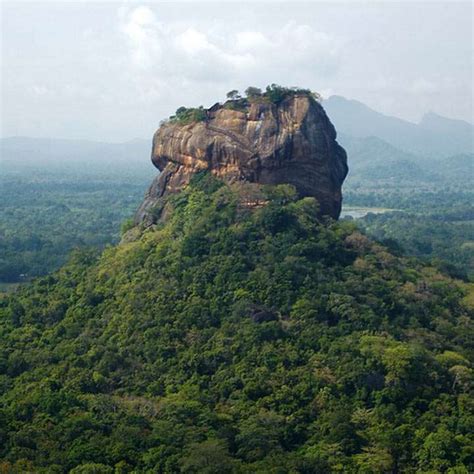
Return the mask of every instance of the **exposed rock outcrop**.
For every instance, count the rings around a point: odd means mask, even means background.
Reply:
[[[236,110],[229,107],[229,103],[222,105],[217,104],[207,111],[205,120],[184,125],[170,121],[163,124],[153,137],[152,162],[162,172],[153,182],[135,217],[136,223],[152,223],[156,216],[151,214],[151,209],[168,195],[179,191],[185,187],[195,173],[205,170],[229,183],[242,181],[263,184],[280,184],[287,183],[293,185],[301,196],[313,196],[320,202],[320,214],[338,219],[342,203],[341,186],[348,172],[346,153],[336,140],[336,132],[322,107],[310,94],[290,95],[277,105],[266,101],[248,103]]]

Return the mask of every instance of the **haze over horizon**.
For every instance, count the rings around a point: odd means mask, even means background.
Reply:
[[[472,123],[472,6],[471,2],[417,3],[282,3],[275,9],[264,3],[140,3],[136,2],[98,3],[26,3],[4,2],[2,6],[2,75],[1,136],[26,136],[83,139],[115,142],[150,137],[159,123],[181,105],[211,105],[217,100],[224,100],[226,91],[236,88],[242,91],[249,85],[262,87],[273,82],[288,86],[297,85],[318,91],[326,98],[334,94],[357,100],[382,113],[416,123],[428,112]]]

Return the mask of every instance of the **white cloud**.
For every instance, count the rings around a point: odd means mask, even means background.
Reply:
[[[270,49],[272,45],[268,38],[260,32],[250,31],[244,31],[240,32],[237,32],[235,36],[236,38],[236,42],[235,46],[237,51],[241,51],[245,52],[251,50],[266,49]]]
[[[320,32],[307,25],[290,22],[271,31],[239,30],[222,25],[216,29],[203,30],[200,26],[180,23],[161,24],[158,19],[159,11],[155,12],[148,7],[141,6],[133,8],[119,8],[119,28],[127,43],[130,63],[138,69],[133,79],[141,84],[149,84],[153,81],[161,81],[161,86],[171,88],[179,84],[197,87],[206,84],[227,84],[231,87],[243,83],[261,85],[272,82],[280,82],[291,85],[306,85],[308,78],[331,75],[338,68],[340,55],[340,42],[326,33]]]
[[[198,31],[193,28],[189,28],[177,36],[176,41],[176,47],[179,49],[192,56],[198,53],[206,51],[213,53],[218,52],[216,47],[210,44],[205,34]]]
[[[131,57],[134,65],[143,68],[149,68],[161,57],[162,51],[162,43],[160,31],[160,26],[152,10],[148,7],[144,6],[140,6],[128,12],[122,6],[119,10],[120,31],[126,36],[129,42],[131,50]]]
[[[405,5],[367,2],[308,2],[294,6],[287,2],[275,4],[234,2],[223,5],[219,2],[182,3],[135,0],[121,0],[122,7],[117,10],[117,2],[68,3],[60,2],[39,3],[5,2],[2,9],[5,20],[2,25],[3,54],[2,87],[3,133],[7,135],[37,134],[40,123],[46,135],[70,136],[74,134],[98,138],[121,139],[132,136],[148,136],[159,122],[181,105],[211,105],[232,89],[244,89],[249,85],[261,87],[273,82],[288,86],[296,85],[317,90],[327,97],[334,93],[359,100],[378,110],[416,121],[427,110],[472,121],[472,7],[469,2],[453,3],[448,10],[443,3],[411,4],[409,16]]]

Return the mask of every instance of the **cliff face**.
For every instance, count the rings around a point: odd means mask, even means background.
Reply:
[[[348,172],[346,153],[336,141],[336,132],[321,105],[308,95],[295,95],[287,98],[277,105],[270,103],[251,103],[242,110],[233,110],[217,104],[207,111],[206,120],[185,125],[169,122],[159,128],[153,137],[152,162],[162,172],[153,182],[135,217],[136,223],[150,223],[154,220],[149,211],[161,199],[184,188],[195,173],[205,170],[229,183],[242,181],[263,184],[280,184],[287,183],[293,185],[301,196],[313,196],[320,202],[320,214],[338,219],[342,203],[341,186]]]

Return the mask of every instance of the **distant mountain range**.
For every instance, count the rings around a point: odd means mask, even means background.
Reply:
[[[371,137],[359,138],[344,134],[338,134],[338,141],[347,151],[349,166],[349,174],[345,184],[346,186],[351,184],[379,180],[389,180],[413,184],[419,183],[442,184],[448,184],[452,183],[469,185],[474,176],[474,153],[462,153],[445,157],[433,157],[429,158],[401,150],[377,137]]]
[[[380,179],[433,182],[470,181],[473,177],[474,149],[473,145],[474,127],[467,122],[445,118],[430,112],[417,124],[382,114],[357,101],[338,96],[333,96],[322,103],[338,133],[338,140],[347,151],[350,170],[347,185],[353,180],[364,181]],[[5,170],[21,170],[53,166],[72,170],[84,168],[85,164],[92,169],[106,172],[110,169],[139,171],[140,175],[152,178],[156,172],[150,162],[151,140],[139,139],[121,143],[108,143],[79,140],[53,139],[22,137],[0,138],[0,167]]]
[[[473,148],[474,127],[467,122],[445,118],[430,112],[417,124],[382,114],[357,101],[338,96],[333,96],[323,102],[323,106],[338,132],[338,140],[347,151],[350,171],[347,183],[364,181],[385,180],[414,183],[419,182],[433,183],[464,182],[472,180],[474,159]]]
[[[401,150],[427,157],[445,157],[457,154],[470,153],[474,151],[473,139],[474,135],[474,128],[472,124],[464,121],[445,118],[433,113],[426,114],[418,124],[382,114],[355,100],[349,100],[340,96],[332,96],[322,103],[328,115],[335,126],[338,133],[360,138],[371,137],[376,137]]]

